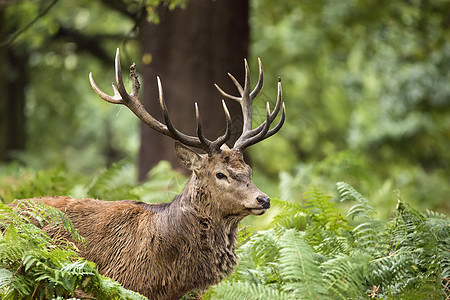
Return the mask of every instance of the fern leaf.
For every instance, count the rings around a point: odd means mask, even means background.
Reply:
[[[314,249],[319,253],[326,256],[333,256],[341,253],[348,254],[351,249],[349,244],[347,238],[336,235],[321,228],[316,229],[321,232],[317,235],[321,237],[321,241],[318,243],[314,243]]]
[[[365,286],[362,284],[367,276],[370,262],[370,256],[359,253],[353,253],[352,256],[341,254],[321,264],[320,268],[323,272],[323,276],[327,289],[334,295],[338,295],[341,299],[345,299],[363,297],[365,293]]]
[[[78,276],[81,275],[94,275],[96,274],[96,270],[93,264],[93,263],[86,261],[78,260],[71,263],[69,263],[65,262],[62,266],[60,270],[65,273]]]
[[[215,287],[212,293],[211,299],[236,300],[234,299],[253,300],[267,300],[265,299],[283,300],[294,299],[291,295],[266,286],[253,284],[246,282],[230,283],[232,282],[224,282]]]
[[[336,184],[339,195],[341,199],[341,202],[346,201],[352,201],[357,203],[348,210],[347,216],[351,216],[353,218],[359,216],[365,218],[371,218],[370,215],[374,213],[374,208],[368,204],[368,200],[364,197],[352,187],[348,184],[344,182],[339,182]]]
[[[321,274],[318,267],[318,263],[315,259],[313,249],[303,241],[301,233],[293,229],[288,229],[280,238],[280,245],[281,245],[279,262],[280,266],[280,273],[285,283],[282,288],[284,292],[291,293],[296,297],[300,297],[303,299],[318,299],[319,297],[323,297],[327,294],[322,285]]]
[[[341,210],[337,207],[337,203],[331,201],[331,196],[326,195],[313,186],[310,190],[305,193],[305,206],[304,208],[309,215],[309,218],[311,218],[313,224],[310,228],[313,232],[317,227],[322,227],[333,232],[336,232],[342,229],[348,229],[348,222],[341,213]]]
[[[382,222],[374,220],[370,220],[357,225],[352,231],[353,234],[355,245],[357,248],[372,252],[376,250],[380,252],[387,250],[388,246],[386,239],[383,233],[384,229],[385,229]]]
[[[110,168],[103,170],[100,174],[95,177],[86,189],[86,197],[100,198],[104,200],[139,199],[139,195],[134,192],[135,185],[125,179],[123,175],[127,168],[131,168],[130,159],[124,159],[120,161],[113,163]]]
[[[280,226],[284,227],[288,229],[291,228],[295,228],[299,230],[305,230],[307,222],[307,216],[305,212],[302,208],[300,204],[281,200],[277,199],[272,199],[271,201],[274,206],[280,209],[280,213],[276,215],[271,223],[272,226]]]
[[[14,273],[9,270],[4,268],[0,268],[0,291],[8,289],[10,287],[14,277]]]

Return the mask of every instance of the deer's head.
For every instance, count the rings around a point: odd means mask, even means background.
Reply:
[[[208,193],[206,201],[212,201],[212,203],[208,203],[209,209],[222,216],[245,216],[250,214],[259,215],[264,213],[270,206],[270,198],[256,187],[251,180],[251,169],[244,161],[242,153],[231,149],[225,146],[222,147],[222,151],[210,155],[197,153],[191,149],[179,143],[176,143],[175,150],[179,162],[186,168],[193,171],[193,175],[196,181],[196,187],[201,189],[202,193],[206,191]]]
[[[228,215],[245,216],[251,214],[258,215],[263,214],[270,206],[270,198],[256,187],[251,180],[251,168],[244,162],[243,155],[244,149],[271,136],[280,130],[285,120],[285,108],[282,102],[281,80],[278,81],[278,91],[276,103],[272,112],[268,102],[266,106],[266,120],[258,126],[252,129],[252,102],[261,90],[263,86],[263,68],[259,59],[259,79],[254,89],[250,91],[250,75],[247,62],[245,59],[245,81],[243,86],[230,74],[228,74],[234,83],[240,95],[236,97],[225,92],[216,85],[216,87],[224,97],[238,102],[241,106],[243,117],[243,128],[242,133],[231,149],[224,144],[230,139],[231,127],[231,118],[226,105],[222,99],[222,103],[226,120],[226,132],[213,141],[206,138],[203,133],[198,106],[195,104],[197,131],[197,136],[190,136],[180,132],[173,126],[165,102],[161,82],[158,76],[157,79],[160,105],[163,113],[165,124],[160,122],[150,115],[140,102],[138,96],[140,85],[135,70],[134,63],[130,68],[132,83],[132,93],[128,94],[123,83],[119,54],[117,49],[115,64],[116,78],[117,85],[113,83],[114,96],[110,96],[99,89],[93,79],[92,74],[89,74],[91,86],[102,99],[110,103],[126,105],[132,112],[151,128],[176,140],[175,149],[178,160],[182,166],[192,171],[198,186],[206,190],[214,201],[211,205],[218,211]],[[279,122],[274,127],[269,128],[281,109],[282,113]],[[189,147],[201,149],[207,153],[199,154]]]

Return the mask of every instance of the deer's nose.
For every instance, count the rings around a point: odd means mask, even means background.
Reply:
[[[259,203],[262,207],[262,208],[266,209],[270,208],[270,198],[266,195],[261,195],[257,197],[258,204]]]

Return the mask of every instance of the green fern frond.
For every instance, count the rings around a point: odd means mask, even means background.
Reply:
[[[249,282],[223,282],[214,288],[214,289],[210,296],[209,295],[210,299],[214,299],[233,300],[237,299],[250,300],[267,300],[265,299],[281,300],[296,299],[291,295],[283,292],[266,286],[248,283]]]
[[[348,229],[348,222],[342,214],[340,210],[335,202],[331,201],[331,196],[325,194],[315,187],[313,187],[306,192],[304,196],[305,202],[304,208],[309,215],[309,217],[312,221],[312,231],[318,227],[322,227],[333,232],[336,232],[342,229]]]
[[[352,187],[348,184],[344,182],[339,182],[336,184],[339,195],[341,199],[341,202],[346,201],[351,201],[357,203],[348,210],[347,216],[351,216],[353,218],[359,216],[364,218],[369,219],[374,212],[374,208],[368,204],[368,200],[364,197]]]
[[[305,230],[307,222],[307,215],[300,204],[292,202],[284,201],[275,198],[271,200],[273,206],[279,208],[280,212],[274,217],[271,223],[271,226],[281,226],[288,229],[291,228],[295,228],[299,230]]]
[[[65,273],[73,275],[95,275],[95,265],[92,263],[87,261],[83,261],[78,260],[70,263],[65,261],[62,265],[60,270]]]
[[[14,210],[0,203],[0,211],[5,212],[2,216],[2,223],[4,230],[0,232],[0,299],[38,299],[67,298],[73,295],[74,291],[78,289],[89,293],[99,299],[146,299],[135,293],[128,291],[112,280],[100,276],[94,263],[88,262],[79,257],[71,243],[50,239],[46,233],[32,223],[34,217],[38,218],[41,224],[48,226],[57,226],[64,230],[71,231],[75,239],[80,239],[68,218],[54,208],[35,201],[19,201]]]
[[[11,288],[12,282],[14,278],[14,274],[13,272],[9,270],[4,268],[0,268],[0,292],[3,294],[8,294],[8,292]]]
[[[255,229],[255,228],[251,226],[247,226],[239,225],[238,235],[237,242],[237,247],[239,247],[246,243],[254,233]]]
[[[185,185],[187,178],[180,173],[173,170],[169,162],[165,161],[160,161],[148,174],[148,181],[136,188],[136,192],[140,197],[142,201],[153,203],[162,201],[165,202],[170,201],[181,192]]]
[[[275,260],[278,255],[279,247],[275,230],[271,229],[272,230],[262,231],[252,236],[251,240],[250,240],[244,245],[237,250],[237,254],[252,254],[245,257],[251,258],[251,260],[244,260],[240,262],[246,262],[254,268],[264,265]]]
[[[392,227],[389,231],[391,244],[388,255],[375,259],[371,265],[370,280],[372,284],[380,286],[380,293],[400,298],[419,297],[433,299],[438,299],[450,295],[445,290],[445,286],[440,284],[448,277],[449,261],[448,251],[450,231],[450,221],[444,217],[440,216],[436,219],[420,213],[402,201],[399,201],[396,215],[392,223]]]
[[[313,188],[306,195],[305,207],[295,203],[274,200],[274,205],[280,209],[280,215],[273,224],[275,228],[257,233],[236,250],[241,262],[232,276],[220,285],[221,293],[216,295],[245,299],[258,292],[257,286],[266,291],[277,291],[294,299],[366,299],[369,295],[382,299],[445,299],[450,297],[450,219],[444,215],[431,212],[421,214],[403,202],[399,202],[394,219],[388,224],[373,217],[373,210],[366,199],[347,184],[339,183],[339,188],[342,199],[353,201],[357,203],[351,208],[347,217],[359,217],[355,226],[351,226],[330,197]],[[288,227],[292,225],[292,219],[284,223],[281,220],[289,215],[299,213],[306,218],[306,227],[304,231]],[[215,286],[210,292],[217,291]],[[276,298],[278,294],[270,296]]]
[[[99,198],[99,199],[108,200],[139,199],[138,194],[134,190],[136,185],[124,179],[123,172],[131,166],[131,159],[125,159],[114,163],[109,168],[105,169],[93,179],[86,189],[86,197]]]
[[[368,203],[368,200],[364,197],[351,186],[348,184],[344,182],[337,182],[336,185],[338,191],[341,198],[341,201],[345,201],[347,200],[352,201],[358,203]]]
[[[22,225],[28,227],[28,232],[31,233],[33,232],[37,234],[42,236],[43,232],[38,228],[33,226],[32,222],[38,222],[40,227],[50,223],[59,224],[62,228],[64,230],[70,233],[72,238],[76,241],[83,241],[83,239],[75,228],[73,224],[67,216],[59,210],[53,207],[44,204],[38,201],[22,200],[18,200],[16,207],[17,216],[23,220]]]
[[[373,252],[375,251],[382,252],[387,250],[389,246],[386,235],[384,232],[385,228],[384,223],[378,220],[370,220],[357,225],[352,231],[353,241],[356,248],[367,251]]]
[[[325,230],[322,228],[318,228],[317,231],[321,232],[316,235],[321,237],[321,242],[319,243],[316,242],[312,243],[317,253],[328,257],[336,255],[342,253],[347,254],[351,251],[351,247],[348,242],[348,238],[337,235]],[[305,240],[310,242],[310,239]]]
[[[101,275],[97,275],[95,279],[84,283],[84,291],[89,292],[97,299],[101,299],[122,300],[122,299],[129,300],[146,300],[147,298],[135,292],[126,289],[122,287],[119,283]]]
[[[309,299],[318,299],[327,295],[327,293],[323,286],[322,279],[321,281],[322,276],[319,270],[319,265],[315,258],[314,250],[309,245],[303,241],[303,234],[293,229],[287,229],[280,238],[280,255],[279,259],[280,273],[284,281],[282,288],[284,292],[292,295],[296,298]]]
[[[334,297],[338,296],[342,299],[348,299],[360,297],[363,297],[366,291],[364,281],[368,274],[370,259],[370,255],[359,253],[352,253],[351,257],[350,255],[340,254],[333,258],[321,264],[320,268],[322,272],[326,288]]]

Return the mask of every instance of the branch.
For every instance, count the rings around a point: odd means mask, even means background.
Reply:
[[[91,54],[100,59],[103,63],[108,64],[111,62],[111,57],[104,50],[101,45],[105,39],[109,39],[118,40],[126,38],[126,35],[122,34],[101,34],[89,35],[83,34],[79,31],[75,30],[72,28],[59,24],[59,29],[57,33],[53,36],[56,39],[60,39],[69,41],[74,42],[77,46],[77,51],[85,51]]]
[[[41,18],[47,14],[50,10],[58,1],[59,0],[54,0],[42,11],[32,20],[26,25],[20,29],[18,30],[11,36],[6,40],[0,43],[0,48],[8,46],[12,44],[18,37],[29,29]]]
[[[102,0],[101,2],[106,6],[126,16],[135,21],[136,21],[140,18],[141,12],[143,8],[139,6],[139,9],[134,12],[130,12],[127,5],[124,1],[120,0]]]

